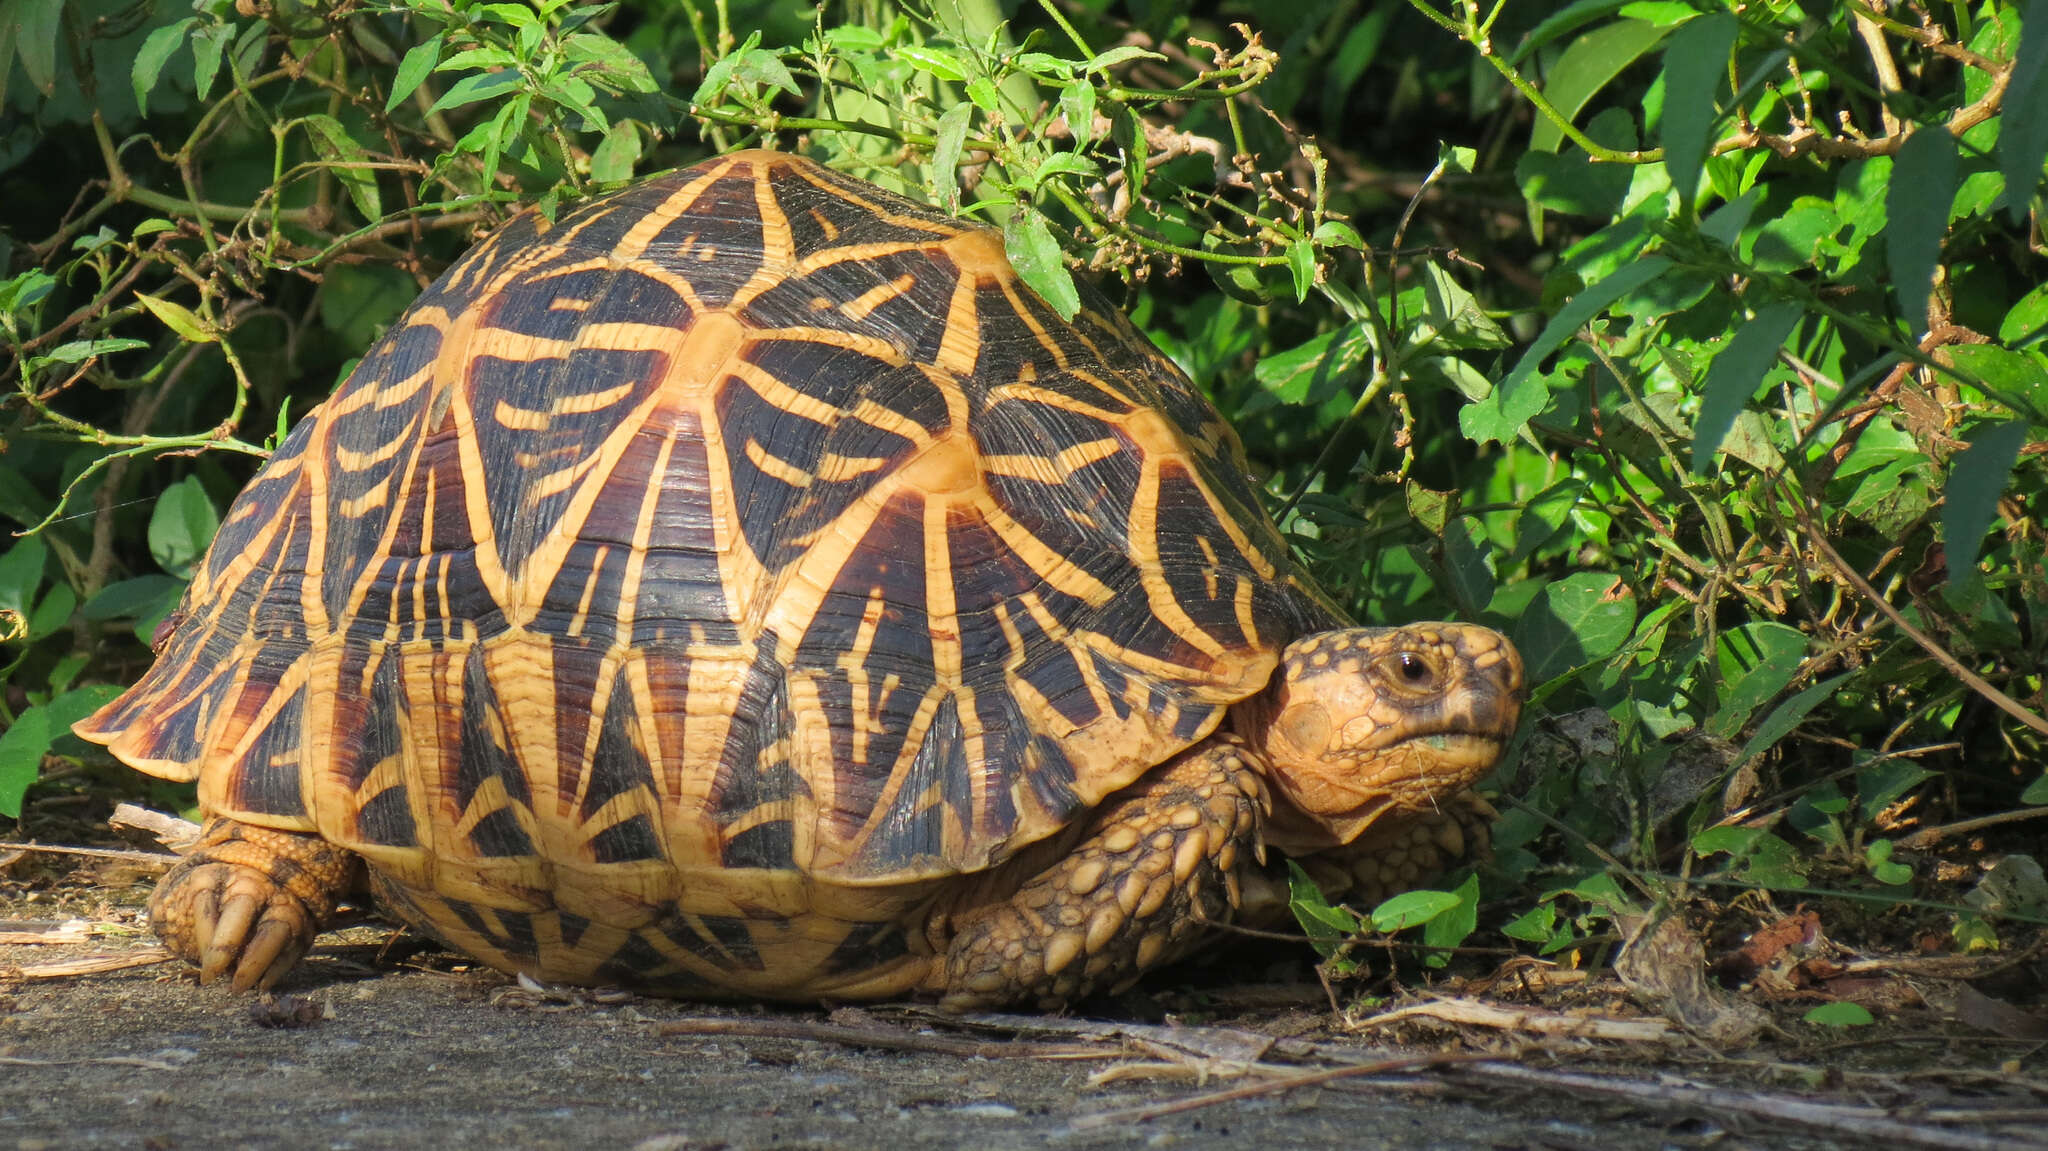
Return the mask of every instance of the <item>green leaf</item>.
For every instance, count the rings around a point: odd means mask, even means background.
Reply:
[[[1955,140],[1944,127],[1918,126],[1899,149],[1886,199],[1887,221],[1886,235],[1889,270],[1906,324],[1915,337],[1925,335],[1927,306],[1956,190],[1958,160]]]
[[[47,97],[54,93],[56,74],[58,41],[64,0],[19,0],[8,15],[14,25],[15,43],[19,53],[24,73],[34,87]]]
[[[1326,220],[1315,229],[1313,236],[1315,242],[1326,247],[1346,247],[1363,250],[1365,244],[1358,232],[1350,225],[1340,221]]]
[[[129,338],[105,338],[67,342],[43,355],[32,357],[27,361],[29,367],[34,368],[56,363],[77,364],[96,357],[149,346],[146,341]]]
[[[412,96],[437,66],[444,39],[443,34],[437,34],[407,50],[393,78],[393,87],[384,107],[387,113]]]
[[[1798,726],[1811,711],[1843,686],[1855,673],[1845,674],[1814,684],[1778,705],[1759,726],[1734,760],[1735,764],[1745,764],[1768,749]]]
[[[606,184],[622,182],[631,178],[642,153],[642,144],[638,128],[632,121],[622,120],[613,124],[592,154],[591,173],[593,179]]]
[[[1062,90],[1059,105],[1060,110],[1078,146],[1085,147],[1093,138],[1096,101],[1096,90],[1092,83],[1078,80],[1066,85]]]
[[[1064,319],[1071,320],[1080,310],[1078,291],[1064,261],[1062,251],[1052,234],[1046,218],[1034,205],[1021,204],[1012,213],[1004,228],[1005,251],[1020,277]]]
[[[2031,805],[2048,805],[2048,772],[2041,777],[2032,782],[2023,792],[2021,796],[2021,802]]]
[[[642,60],[623,45],[607,36],[595,33],[576,33],[565,41],[565,56],[571,61],[593,65],[590,71],[602,78],[611,88],[641,93],[658,92],[658,86]]]
[[[1636,604],[1630,588],[1614,575],[1596,572],[1579,572],[1545,586],[1525,611],[1515,629],[1515,643],[1528,660],[1528,682],[1538,684],[1598,661],[1618,650],[1635,628]]]
[[[234,37],[236,30],[230,23],[202,27],[191,39],[194,61],[195,98],[203,102],[208,98],[218,73],[222,55],[227,45]]]
[[[1141,58],[1167,61],[1168,57],[1156,52],[1130,45],[1126,45],[1110,49],[1095,56],[1083,66],[1083,70],[1090,72],[1106,71],[1129,60]]]
[[[131,77],[139,114],[147,116],[147,96],[154,90],[169,59],[186,42],[188,30],[198,21],[195,17],[187,17],[152,31],[139,49],[131,70]]]
[[[1642,21],[1623,19],[1603,25],[1573,41],[1550,67],[1543,95],[1569,121],[1604,87],[1631,64],[1656,47],[1669,33],[1669,29]],[[1536,116],[1529,147],[1532,151],[1555,152],[1563,138],[1562,128],[1546,115]]]
[[[938,203],[951,213],[959,211],[960,193],[958,165],[974,112],[973,104],[959,104],[947,110],[940,118],[935,131],[931,176]]]
[[[1530,942],[1542,943],[1549,940],[1558,926],[1558,916],[1553,904],[1546,902],[1537,905],[1516,919],[1502,926],[1501,931],[1509,937]]]
[[[78,611],[87,620],[97,622],[121,619],[144,619],[154,615],[165,614],[174,607],[186,588],[186,581],[164,574],[150,574],[110,584],[92,597]]]
[[[894,55],[910,63],[915,70],[957,83],[966,81],[969,73],[965,64],[952,53],[926,46],[913,46],[905,45],[892,49]]]
[[[1707,152],[1711,130],[1717,119],[1716,96],[1727,75],[1728,58],[1740,24],[1732,14],[1718,13],[1688,21],[1672,35],[1663,54],[1665,87],[1661,134],[1666,153],[1666,166],[1682,207],[1690,206],[1698,187],[1701,166]]]
[[[28,637],[31,641],[51,635],[68,625],[77,605],[77,595],[67,583],[58,583],[51,588],[28,619]]]
[[[1754,621],[1722,632],[1715,653],[1724,688],[1718,709],[1705,725],[1710,733],[1726,739],[1736,735],[1756,710],[1775,697],[1794,680],[1804,665],[1809,644],[1806,634],[1797,629],[1771,621]]]
[[[1457,902],[1429,918],[1425,926],[1423,942],[1427,947],[1448,949],[1460,946],[1476,929],[1479,900],[1479,883],[1476,875],[1471,875],[1452,893]],[[1447,961],[1447,957],[1433,954],[1424,961],[1432,966],[1443,966]]]
[[[467,76],[453,84],[429,109],[429,114],[491,98],[505,93],[523,84],[523,74],[515,69]]]
[[[1296,404],[1333,394],[1352,371],[1370,355],[1373,346],[1368,329],[1361,323],[1354,322],[1320,334],[1297,346],[1260,359],[1254,366],[1254,379],[1282,403]]]
[[[1315,281],[1315,259],[1313,245],[1304,241],[1294,241],[1287,246],[1286,255],[1294,286],[1297,302],[1304,302]]]
[[[1346,940],[1360,931],[1362,924],[1359,918],[1349,910],[1331,905],[1324,894],[1297,862],[1289,858],[1289,909],[1319,954],[1327,959]]]
[[[2026,0],[2022,10],[2019,43],[2012,58],[2012,70],[2003,103],[1998,143],[2000,169],[2004,177],[2007,215],[2016,226],[2024,219],[2041,184],[2044,161],[2048,161],[2048,0]]]
[[[1857,774],[1858,810],[1863,821],[1872,822],[1888,807],[1920,783],[1934,777],[1936,773],[1903,758],[1883,759],[1860,770]]]
[[[0,553],[0,608],[15,612],[25,618],[29,615],[43,581],[43,575],[48,555],[48,547],[38,535],[19,538],[5,553]]]
[[[2044,282],[2026,293],[2008,309],[2001,321],[1997,333],[1999,342],[2012,349],[2019,350],[2031,345],[2048,343],[2048,282]]]
[[[217,340],[218,336],[203,318],[181,304],[139,292],[134,296],[143,306],[182,338],[193,343],[211,343]]]
[[[1541,411],[1548,393],[1536,379],[1541,362],[1611,304],[1661,275],[1672,266],[1670,259],[1658,255],[1639,259],[1585,289],[1559,309],[1486,403],[1490,403],[1506,426],[1518,426]],[[1499,435],[1475,436],[1466,416],[1483,405],[1472,404],[1459,417],[1469,436],[1483,444],[1491,439],[1502,439]]]
[[[197,477],[189,476],[162,492],[154,506],[148,528],[148,542],[152,556],[167,573],[179,579],[189,579],[218,526],[218,517],[211,500]]]
[[[491,69],[517,69],[521,63],[520,58],[507,50],[499,47],[485,46],[460,51],[437,64],[433,71],[473,71]]]
[[[303,118],[317,151],[334,165],[329,170],[348,192],[352,202],[366,223],[373,223],[382,218],[381,199],[375,170],[364,166],[370,162],[370,155],[347,131],[338,120],[323,114],[313,114]]]
[[[38,777],[42,760],[49,747],[51,731],[48,713],[40,706],[32,706],[20,713],[6,732],[0,734],[0,814],[12,819],[20,819],[23,798],[27,789]]]
[[[1971,446],[1954,459],[1944,492],[1941,518],[1948,576],[1951,583],[1970,583],[1978,580],[1977,563],[1985,536],[1996,517],[1998,501],[2007,484],[2020,450],[2027,440],[2027,427],[2023,422],[2015,421],[1981,427],[1970,437]]]
[[[1846,1001],[1838,1001],[1812,1007],[1803,1016],[1803,1021],[1833,1027],[1867,1026],[1874,1023],[1874,1018],[1867,1009],[1855,1003]]]
[[[1438,916],[1459,906],[1462,901],[1457,893],[1428,890],[1416,890],[1397,895],[1383,902],[1373,909],[1369,918],[1374,929],[1383,933],[1390,933],[1430,922]]]

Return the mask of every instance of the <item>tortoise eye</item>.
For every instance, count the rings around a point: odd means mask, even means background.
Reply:
[[[1402,682],[1415,686],[1421,686],[1431,681],[1434,677],[1434,672],[1430,664],[1420,655],[1411,651],[1403,651],[1392,657],[1390,662],[1395,673]]]

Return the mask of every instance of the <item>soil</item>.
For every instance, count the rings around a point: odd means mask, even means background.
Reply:
[[[1239,1086],[1241,1079],[1200,1080],[1200,1060],[1127,1045],[1113,1059],[988,1058],[766,1036],[664,1034],[662,1025],[712,1020],[743,1028],[821,1027],[829,1016],[814,1010],[719,1007],[601,993],[527,988],[436,954],[381,969],[371,962],[390,932],[356,927],[325,945],[274,999],[197,987],[191,972],[176,962],[89,975],[9,980],[8,965],[50,965],[86,955],[137,955],[152,943],[145,935],[100,937],[78,945],[0,947],[0,1151],[46,1148],[397,1147],[841,1148],[1291,1148],[1803,1148],[1880,1146],[1884,1140],[1767,1120],[1587,1101],[1544,1089],[1507,1089],[1425,1071],[1395,1088],[1344,1080],[1145,1118],[1127,1113]],[[1404,1053],[1342,1032],[1313,1001],[1301,1007],[1208,1011],[1205,1026],[1300,1037],[1378,1057]],[[915,1043],[988,1039],[880,1007],[832,1019]],[[1867,1103],[1868,1086],[1836,1087],[1803,1098]],[[1559,1047],[1539,1052],[1525,1044],[1520,1058],[1555,1067]],[[1638,1053],[1619,1052],[1633,1066],[1596,1069],[1643,1077]],[[1091,1086],[1091,1078],[1119,1065],[1129,1077]],[[1591,1045],[1569,1044],[1583,1063],[1604,1058]],[[2009,1148],[2043,1147],[2009,1127]]]

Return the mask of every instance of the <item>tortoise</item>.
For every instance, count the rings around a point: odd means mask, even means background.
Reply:
[[[1191,382],[1092,289],[1070,323],[1020,282],[997,235],[793,155],[749,150],[681,169],[549,219],[520,214],[429,286],[325,403],[297,425],[233,503],[142,680],[75,728],[144,773],[198,783],[202,841],[157,887],[151,918],[168,947],[239,989],[270,986],[296,964],[342,900],[362,883],[399,919],[490,965],[542,979],[679,995],[819,1001],[922,996],[956,1008],[1065,1002],[1127,985],[1232,916],[1267,852],[1372,856],[1390,828],[1432,812],[1495,764],[1519,717],[1523,668],[1504,636],[1470,624],[1354,628],[1296,565],[1250,483],[1240,442]]]

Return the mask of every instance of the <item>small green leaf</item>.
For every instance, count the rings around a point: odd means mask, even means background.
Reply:
[[[474,74],[463,78],[450,87],[429,109],[429,114],[473,103],[503,94],[521,85],[524,76],[517,69],[511,69],[497,72]]]
[[[472,71],[490,69],[517,69],[522,61],[511,52],[502,48],[486,46],[460,51],[437,64],[434,68],[436,72],[459,71]]]
[[[641,155],[642,147],[639,131],[632,121],[622,120],[611,126],[591,157],[591,177],[602,183],[617,183],[630,179]]]
[[[1559,309],[1487,401],[1504,417],[1502,422],[1515,427],[1540,412],[1548,395],[1536,376],[1543,361],[1609,305],[1661,275],[1671,267],[1670,259],[1659,256],[1643,257],[1586,288]],[[1476,425],[1467,421],[1467,414],[1482,405],[1472,404],[1460,413],[1460,421],[1470,437]],[[1501,437],[1489,433],[1480,443]]]
[[[68,625],[77,605],[77,595],[67,583],[56,583],[44,597],[28,620],[28,638],[33,641],[55,633]]]
[[[1708,475],[1714,457],[1736,418],[1756,392],[1805,310],[1798,304],[1787,300],[1764,307],[1751,321],[1741,324],[1725,348],[1715,356],[1701,392],[1700,407],[1694,430],[1692,468],[1695,475]]]
[[[1728,58],[1739,27],[1736,17],[1724,12],[1689,20],[1671,36],[1662,56],[1665,85],[1661,130],[1670,180],[1687,211],[1695,196],[1711,130],[1718,116],[1715,97],[1728,74]]]
[[[1812,685],[1777,706],[1760,724],[1734,760],[1735,764],[1745,764],[1768,749],[1798,726],[1811,711],[1843,686],[1855,673],[1846,673]]]
[[[585,72],[599,77],[610,89],[646,93],[658,92],[658,86],[642,60],[623,45],[607,36],[595,33],[576,33],[565,41],[565,56],[572,61],[593,65]]]
[[[2021,802],[2031,805],[2048,805],[2048,773],[2035,780],[2022,792]]]
[[[381,199],[375,170],[365,166],[371,161],[368,152],[352,137],[338,120],[323,114],[314,114],[303,118],[317,151],[334,165],[329,169],[348,192],[352,202],[365,222],[374,222],[382,218]]]
[[[1004,228],[1005,251],[1020,277],[1064,319],[1070,320],[1078,313],[1080,305],[1078,290],[1064,262],[1062,250],[1052,234],[1046,218],[1033,205],[1021,204],[1012,213]]]
[[[218,526],[218,516],[210,499],[197,477],[189,476],[162,492],[154,505],[148,529],[148,542],[152,556],[167,573],[179,579],[189,579]]]
[[[236,29],[231,23],[202,27],[191,39],[194,61],[195,96],[200,102],[207,100],[218,73],[224,49],[235,36]]]
[[[1866,1008],[1849,1001],[1838,1001],[1813,1007],[1801,1017],[1806,1022],[1833,1027],[1867,1026],[1874,1023],[1874,1018]]]
[[[1324,894],[1297,862],[1288,859],[1290,910],[1319,954],[1326,958],[1332,955],[1343,942],[1360,931],[1362,924],[1358,917],[1347,909],[1331,905]]]
[[[186,17],[175,22],[156,29],[147,36],[138,52],[131,70],[133,89],[140,114],[147,116],[147,97],[154,89],[169,58],[186,42],[188,30],[198,21],[195,17]]]
[[[410,97],[436,68],[443,43],[443,34],[437,34],[407,50],[393,78],[393,86],[384,110],[390,112]]]
[[[1313,236],[1315,242],[1326,247],[1344,247],[1363,249],[1365,245],[1358,232],[1350,225],[1340,221],[1326,220],[1315,229]]]
[[[1553,904],[1546,902],[1537,905],[1516,919],[1501,927],[1501,931],[1509,937],[1529,942],[1542,943],[1548,941],[1558,926],[1558,916]]]
[[[57,63],[57,53],[62,13],[66,0],[19,0],[7,14],[14,26],[15,43],[25,74],[33,86],[47,97],[54,93]]]
[[[1426,946],[1446,950],[1460,946],[1476,930],[1479,899],[1479,883],[1476,875],[1471,875],[1452,893],[1457,902],[1431,917],[1425,925],[1423,941]],[[1447,955],[1435,954],[1424,959],[1427,965],[1434,967],[1444,966],[1448,961]]]
[[[1629,586],[1611,573],[1578,572],[1545,586],[1525,611],[1515,629],[1515,643],[1529,660],[1528,678],[1534,685],[1600,661],[1621,647],[1633,630],[1637,614],[1636,602]]]
[[[1618,19],[1575,38],[1547,69],[1550,78],[1543,87],[1546,98],[1567,119],[1575,118],[1580,110],[1613,79],[1664,40],[1671,29],[1640,20]],[[1529,149],[1540,152],[1555,152],[1563,139],[1563,128],[1546,115],[1535,118]]]
[[[1971,446],[1955,458],[1944,491],[1942,526],[1948,574],[1951,583],[1975,582],[1978,578],[1977,563],[1983,541],[1996,516],[1998,501],[2008,482],[2019,453],[2027,440],[2027,427],[2023,422],[2014,421],[1981,427],[1970,437]]]
[[[1000,90],[992,80],[985,76],[978,76],[966,85],[966,92],[972,105],[992,115],[998,113],[1000,106]]]
[[[180,304],[138,292],[135,297],[143,306],[182,338],[193,343],[212,343],[219,337],[202,317]]]
[[[1943,126],[1919,126],[1900,147],[1886,199],[1887,224],[1886,235],[1889,269],[1907,327],[1917,337],[1926,333],[1927,307],[1956,190],[1958,160],[1955,139]]]
[[[1394,896],[1374,908],[1370,916],[1370,922],[1375,930],[1385,933],[1390,933],[1430,922],[1438,916],[1459,906],[1462,898],[1456,893],[1430,890],[1415,890]]]
[[[168,613],[176,604],[186,588],[186,581],[162,574],[150,574],[110,584],[88,600],[78,611],[87,620],[97,622],[121,619],[146,619]]]
[[[954,82],[964,82],[968,77],[968,70],[964,63],[952,53],[926,46],[906,46],[898,46],[892,50],[894,55],[910,63],[915,70]]]
[[[958,166],[974,111],[973,104],[956,104],[940,117],[935,132],[931,177],[939,204],[950,212],[958,212],[960,200]]]
[[[1313,245],[1304,241],[1294,241],[1287,246],[1286,254],[1298,303],[1305,301],[1314,284],[1316,267]]]
[[[42,706],[32,706],[20,713],[6,731],[0,734],[0,814],[12,819],[20,819],[22,802],[27,789],[38,777],[42,760],[49,748],[51,733],[48,713]]]
[[[2025,219],[2040,185],[2044,160],[2048,160],[2048,0],[2026,0],[2022,10],[2019,43],[2011,59],[2011,74],[2004,100],[1998,142],[2000,166],[2006,190],[2005,200],[2008,216],[2016,226]]]
[[[1059,108],[1077,145],[1084,147],[1093,140],[1096,101],[1096,90],[1092,84],[1086,81],[1077,80],[1066,85],[1062,90]]]
[[[6,552],[0,554],[0,608],[16,613],[26,619],[41,587],[48,554],[48,547],[38,535],[19,538]]]
[[[1129,44],[1110,49],[1097,55],[1083,66],[1084,70],[1090,72],[1105,71],[1129,60],[1140,58],[1166,60],[1167,56]]]
[[[146,341],[129,338],[105,338],[67,342],[43,355],[30,358],[27,363],[32,369],[54,363],[73,364],[80,363],[95,357],[149,346]]]

